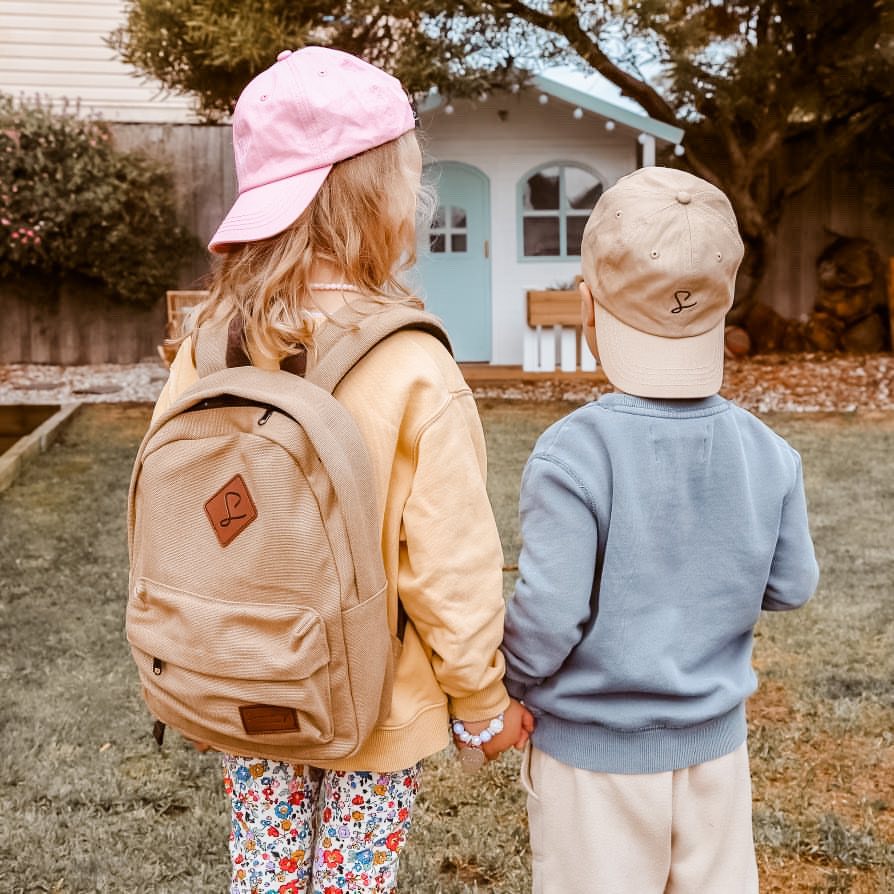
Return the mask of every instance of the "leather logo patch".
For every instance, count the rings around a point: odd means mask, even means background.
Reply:
[[[258,517],[257,509],[242,477],[237,474],[210,498],[205,504],[205,510],[221,546],[225,547],[252,522]]]
[[[297,714],[295,709],[282,706],[256,704],[239,707],[242,723],[246,733],[254,735],[296,731],[299,729]]]

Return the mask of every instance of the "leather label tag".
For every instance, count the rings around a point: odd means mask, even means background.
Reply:
[[[256,704],[239,707],[243,726],[246,732],[253,735],[295,731],[299,729],[297,714],[295,709],[282,706]]]
[[[242,477],[237,474],[210,498],[205,504],[205,510],[221,546],[225,547],[258,517],[257,509]]]

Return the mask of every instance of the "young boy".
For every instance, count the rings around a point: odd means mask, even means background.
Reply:
[[[537,724],[521,772],[528,799],[535,894],[750,894],[757,891],[744,702],[757,686],[751,662],[753,630],[762,610],[789,610],[806,603],[816,588],[818,571],[808,527],[800,457],[785,441],[750,414],[719,396],[724,358],[724,316],[730,307],[743,248],[730,203],[719,189],[685,172],[650,166],[623,178],[601,197],[587,224],[582,243],[582,310],[587,339],[616,391],[571,413],[540,436],[523,475],[520,504],[522,538],[518,584],[508,608],[504,645],[507,688],[535,714]]]

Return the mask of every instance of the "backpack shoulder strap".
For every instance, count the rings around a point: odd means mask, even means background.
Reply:
[[[315,335],[317,363],[308,370],[307,379],[331,393],[352,368],[377,345],[393,333],[404,330],[422,330],[438,338],[452,355],[452,348],[445,328],[441,320],[432,314],[403,304],[383,302],[363,297],[341,309],[333,315],[333,322],[321,327]]]

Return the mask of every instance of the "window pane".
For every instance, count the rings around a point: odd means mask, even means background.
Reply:
[[[466,222],[467,218],[465,209],[455,206],[451,208],[451,224],[452,228],[462,229],[466,228]]]
[[[438,234],[434,233],[430,233],[430,251],[433,253],[441,253],[445,252],[445,237],[443,233]]]
[[[444,229],[446,218],[444,206],[438,206],[433,217],[431,225],[431,229]]]
[[[467,238],[466,234],[453,234],[451,238],[451,251],[455,253],[463,253],[467,251]]]
[[[524,193],[524,210],[559,210],[559,167],[552,167],[541,170],[533,175],[526,181]]]
[[[581,254],[581,246],[583,234],[588,218],[581,216],[571,216],[569,215],[567,219],[566,238],[567,252],[568,256]]]
[[[559,219],[555,217],[525,217],[523,223],[524,256],[555,256],[560,254],[559,235]]]
[[[564,168],[565,176],[565,188],[567,204],[572,208],[591,211],[602,192],[602,184],[589,172],[580,168],[568,166]]]

